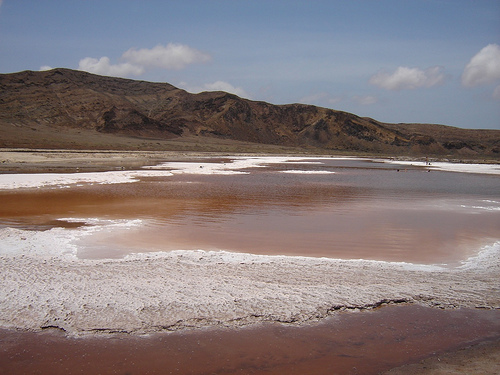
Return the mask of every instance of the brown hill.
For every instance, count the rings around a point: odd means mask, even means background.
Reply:
[[[329,150],[408,155],[497,156],[500,152],[500,130],[480,130],[462,129],[439,125],[419,124],[387,124],[341,111],[301,104],[278,105],[248,100],[223,92],[207,92],[192,94],[166,83],[156,83],[93,75],[85,72],[66,69],[55,69],[50,71],[36,72],[28,71],[0,75],[0,147],[63,148],[96,148],[125,149],[129,148],[164,149],[188,139],[199,144],[237,141],[250,143]]]

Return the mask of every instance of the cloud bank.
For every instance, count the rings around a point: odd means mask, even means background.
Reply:
[[[401,90],[423,88],[427,88],[442,84],[445,79],[445,75],[443,72],[443,67],[435,66],[424,70],[418,68],[402,67],[398,67],[394,72],[390,73],[385,71],[381,71],[377,73],[370,78],[369,83],[387,90]]]
[[[105,56],[100,58],[87,57],[80,60],[78,69],[92,73],[104,75],[117,76],[138,76],[143,74],[148,69],[156,68],[172,70],[180,70],[191,64],[200,63],[205,63],[211,60],[211,56],[186,45],[170,43],[165,46],[160,44],[151,49],[138,49],[132,48],[126,51],[121,57],[122,63],[112,64],[109,58]]]

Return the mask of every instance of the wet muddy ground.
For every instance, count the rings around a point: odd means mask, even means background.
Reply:
[[[500,339],[500,312],[491,310],[445,310],[426,308],[418,306],[396,306],[392,305],[370,311],[341,313],[324,321],[299,327],[279,324],[264,324],[249,328],[233,329],[212,329],[155,334],[148,336],[132,336],[121,334],[74,338],[67,338],[64,333],[48,330],[38,333],[0,331],[0,373],[6,374],[242,374],[377,374],[408,363],[417,362],[427,357],[462,348],[481,341]]]

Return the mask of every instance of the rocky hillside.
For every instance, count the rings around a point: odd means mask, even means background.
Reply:
[[[99,76],[84,72],[65,69],[55,69],[41,72],[26,71],[18,73],[0,75],[0,147],[69,147],[81,148],[84,142],[88,148],[91,134],[94,140],[99,135],[109,140],[111,135],[129,138],[160,141],[196,137],[202,142],[207,139],[220,139],[295,147],[319,148],[334,151],[349,151],[409,155],[500,156],[500,130],[469,130],[437,125],[419,124],[387,124],[341,111],[301,104],[278,105],[248,100],[223,92],[208,92],[192,94],[166,83],[156,83]],[[107,147],[114,148],[111,140]],[[117,149],[125,147],[123,141]]]

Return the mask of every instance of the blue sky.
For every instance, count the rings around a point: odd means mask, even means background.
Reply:
[[[437,123],[468,128],[500,128],[500,0],[376,0],[368,1],[302,0],[185,0],[181,1],[129,0],[0,0],[0,73],[63,67],[90,71],[98,74],[169,83],[192,92],[222,89],[250,99],[280,104],[301,102],[346,111],[388,122],[414,122]]]

